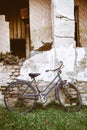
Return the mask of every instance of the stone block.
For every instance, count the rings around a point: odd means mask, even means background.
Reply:
[[[21,73],[16,72],[15,71],[14,76],[17,76]]]
[[[54,30],[54,34],[55,36],[61,38],[65,38],[63,37],[70,38],[68,37],[74,38],[75,29],[75,25],[74,21],[71,21],[65,18],[61,18],[60,20],[60,18],[56,18],[55,21]]]
[[[72,0],[55,0],[54,2],[56,13],[57,14],[59,14],[69,18],[69,19],[73,19],[74,21],[74,1]]]
[[[54,44],[55,48],[59,48],[62,47],[67,49],[68,48],[75,48],[75,43],[74,38],[60,38],[56,36],[54,36]]]
[[[16,70],[20,69],[21,68],[17,65],[16,65],[12,67]]]
[[[12,75],[10,77],[11,81],[12,80],[16,79],[16,77]]]

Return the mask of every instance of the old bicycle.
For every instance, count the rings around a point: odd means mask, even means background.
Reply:
[[[36,77],[40,75],[40,73],[29,73],[30,78],[31,76],[32,81],[18,80],[14,82],[10,83],[5,92],[4,99],[5,105],[8,110],[16,112],[24,113],[28,112],[32,110],[37,100],[40,99],[40,102],[43,103],[47,102],[48,99],[47,96],[51,91],[54,87],[55,93],[55,98],[63,107],[66,111],[79,111],[82,105],[82,101],[81,96],[77,88],[72,84],[68,82],[66,81],[68,80],[62,80],[61,76],[60,75],[62,71],[61,70],[63,66],[63,62],[61,60],[61,65],[57,68],[53,70],[46,70],[46,72],[50,71],[57,72],[57,75],[55,77],[44,90],[40,90],[36,81]],[[57,79],[57,80],[55,83],[54,81]],[[54,83],[53,85],[51,84]]]

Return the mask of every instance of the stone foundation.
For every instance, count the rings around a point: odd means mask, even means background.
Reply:
[[[77,81],[75,84],[77,87],[81,95],[83,104],[86,105],[87,105],[87,81]]]
[[[14,81],[20,74],[20,69],[22,65],[22,62],[17,65],[3,65],[3,63],[0,63],[0,104],[4,105],[3,100],[3,94],[2,94],[5,89],[8,85],[8,83]]]
[[[3,65],[3,63],[0,63],[0,86],[7,86],[7,82],[10,82],[16,79],[20,74],[20,72],[21,64],[15,65]]]

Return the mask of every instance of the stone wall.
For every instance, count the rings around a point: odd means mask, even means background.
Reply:
[[[4,101],[3,97],[3,94],[2,93],[4,89],[8,86],[8,83],[14,81],[20,74],[20,69],[22,65],[22,62],[17,65],[3,65],[3,63],[0,63],[0,105],[3,104],[4,105],[3,99]]]
[[[76,81],[75,85],[76,85],[81,95],[82,99],[82,103],[86,105],[87,105],[87,81]]]
[[[16,80],[15,79],[20,73],[20,65],[3,65],[3,63],[0,63],[0,86],[7,86],[7,82],[11,82],[12,80]]]
[[[33,56],[25,61],[22,66],[20,72],[20,76],[17,77],[20,79],[31,80],[31,78],[29,78],[28,74],[32,72],[38,72],[42,74],[36,78],[38,82],[50,82],[53,78],[55,75],[56,74],[52,72],[46,73],[45,70],[49,69],[53,69],[59,66],[59,62],[60,60],[63,61],[64,65],[64,67],[62,70],[62,77],[63,79],[67,79],[69,81],[75,82],[82,96],[83,103],[86,104],[87,104],[87,100],[86,102],[87,96],[87,49],[85,48],[77,48],[75,47],[74,34],[75,30],[74,19],[74,1],[72,0],[68,1],[64,0],[53,0],[54,3],[52,3],[53,5],[53,40],[54,38],[53,44],[54,44],[52,49],[51,50],[46,52],[42,52]],[[17,76],[18,71],[15,70],[19,70],[13,66],[4,66],[1,63],[0,72],[1,82],[1,86],[4,86],[9,80],[13,80],[13,74],[16,78]]]
[[[29,59],[26,60],[21,68],[20,72],[20,76],[18,78],[27,80],[31,80],[31,79],[28,75],[29,73],[34,72],[40,73],[41,75],[36,78],[37,82],[41,82],[42,83],[41,88],[44,88],[45,86],[44,82],[49,82],[53,79],[56,74],[57,73],[51,72],[45,72],[45,70],[57,68],[60,64],[59,63],[60,60],[62,60],[64,65],[64,68],[62,68],[62,73],[61,75],[63,79],[66,79],[71,82],[74,82],[77,87],[79,90],[82,96],[82,98],[83,104],[87,104],[87,72],[87,49],[85,48],[76,48],[76,50],[72,48],[69,48],[68,52],[67,49],[63,48],[60,49],[56,48],[52,48],[50,51],[44,52],[40,54],[37,54],[33,56]],[[52,99],[51,97],[49,100]],[[56,54],[55,52],[56,50]]]
[[[83,103],[87,105],[87,48],[77,48],[77,49],[76,53],[77,51],[76,55],[77,59],[76,57],[76,78],[78,82],[77,81],[77,86],[82,96],[82,99]]]
[[[63,79],[67,79],[69,81],[74,82],[77,87],[79,90],[81,94],[82,98],[83,104],[87,104],[87,69],[86,70],[87,62],[87,49],[85,48],[77,48],[76,51],[76,56],[74,57],[70,52],[74,51],[72,49],[69,51],[65,50],[65,47],[64,50],[57,51],[58,49],[56,48],[56,56],[55,53],[55,48],[54,48],[49,51],[41,53],[42,54],[37,54],[26,60],[25,61],[23,64],[15,65],[3,65],[1,62],[0,67],[0,95],[1,103],[3,103],[3,95],[1,93],[6,86],[7,86],[7,82],[10,82],[16,79],[16,78],[21,79],[27,80],[31,80],[31,78],[27,75],[32,72],[37,72],[41,74],[41,75],[36,78],[37,81],[40,86],[40,89],[42,89],[47,86],[45,85],[47,84],[53,79],[56,74],[57,73],[51,72],[45,72],[45,70],[49,69],[53,69],[59,66],[59,60],[62,60],[64,64],[64,68],[62,69],[62,73],[61,75]],[[51,95],[49,95],[49,99],[48,102],[52,101],[54,98],[54,96],[52,94],[54,94],[52,91]],[[67,55],[62,55],[62,58],[61,55],[61,51],[65,53],[67,53]],[[73,68],[72,60],[72,58],[74,62],[75,61],[74,67]],[[68,60],[68,57],[71,57],[70,60]],[[80,52],[82,53],[79,53]]]

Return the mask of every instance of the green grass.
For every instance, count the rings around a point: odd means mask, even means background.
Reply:
[[[70,113],[65,112],[60,106],[56,106],[56,104],[51,104],[45,108],[42,108],[39,104],[38,107],[34,108],[33,111],[26,114],[25,115],[16,113],[9,112],[9,111],[2,107],[0,107],[0,130],[87,130],[87,106],[83,106],[80,112]]]

